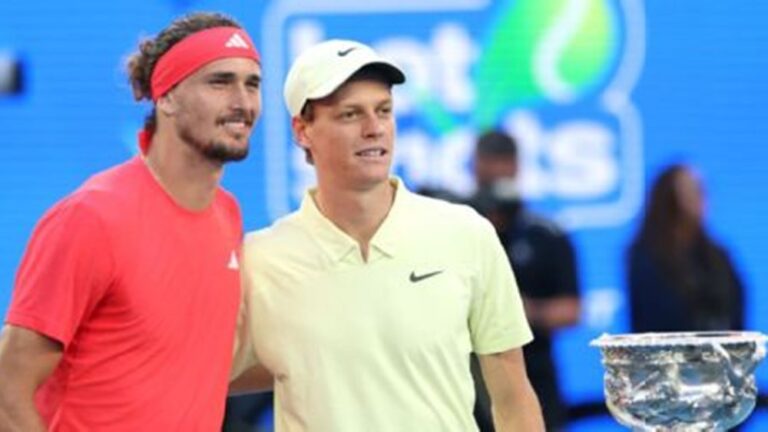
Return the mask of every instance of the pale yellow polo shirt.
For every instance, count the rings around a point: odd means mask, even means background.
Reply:
[[[472,413],[475,396],[469,361],[470,351],[480,354],[495,353],[521,346],[532,339],[510,264],[491,225],[471,208],[424,197],[409,192],[398,179],[391,180],[398,190],[391,211],[371,241],[368,262],[363,261],[357,243],[321,214],[308,191],[299,210],[281,219],[269,228],[248,234],[244,248],[244,282],[249,324],[256,357],[275,375],[275,423],[278,432],[477,431]],[[257,360],[252,357],[238,359],[239,367]]]

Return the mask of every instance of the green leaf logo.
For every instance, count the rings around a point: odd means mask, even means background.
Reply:
[[[616,12],[608,0],[519,0],[509,2],[491,25],[482,54],[475,71],[476,76],[478,100],[474,123],[481,128],[493,125],[502,113],[515,106],[534,106],[545,102],[567,104],[576,101],[602,83],[615,63],[619,49],[619,24]]]

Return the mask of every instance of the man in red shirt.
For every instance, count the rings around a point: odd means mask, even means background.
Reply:
[[[176,20],[155,38],[143,42],[127,64],[136,99],[152,99],[154,106],[139,137],[141,155],[90,178],[74,192],[53,206],[37,224],[19,268],[13,296],[0,341],[0,430],[119,431],[213,431],[221,428],[240,299],[239,252],[243,230],[237,201],[219,186],[224,163],[246,158],[251,130],[261,111],[259,56],[246,32],[233,19],[217,14],[194,14]]]

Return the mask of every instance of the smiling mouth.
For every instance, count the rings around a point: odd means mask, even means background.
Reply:
[[[250,126],[247,122],[243,121],[226,121],[221,124],[225,127],[233,129],[246,129],[250,127]]]
[[[254,119],[245,112],[237,112],[221,118],[216,122],[220,125],[225,126],[229,126],[237,128],[248,128],[253,125]]]
[[[247,119],[240,117],[236,118],[230,118],[221,120],[219,123],[227,133],[236,137],[240,137],[245,135],[249,133],[251,127],[251,123]]]
[[[380,148],[375,148],[373,149],[367,149],[356,152],[355,155],[361,157],[368,158],[372,158],[383,157],[388,153],[387,150]]]

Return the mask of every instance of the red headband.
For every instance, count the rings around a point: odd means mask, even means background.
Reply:
[[[214,27],[191,34],[177,43],[161,56],[154,68],[151,79],[152,98],[155,102],[175,85],[206,64],[219,59],[231,57],[243,57],[259,61],[260,57],[251,40],[244,30],[234,27]]]

